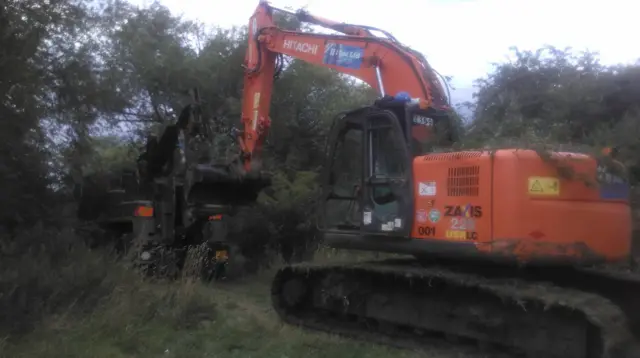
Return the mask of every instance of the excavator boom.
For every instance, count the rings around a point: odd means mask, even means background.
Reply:
[[[640,277],[586,266],[618,264],[630,256],[630,231],[629,183],[623,172],[602,158],[576,153],[543,153],[518,148],[435,153],[457,141],[445,85],[421,54],[403,45],[390,34],[372,27],[334,22],[302,11],[289,13],[302,21],[332,29],[341,34],[320,34],[280,29],[273,21],[275,9],[262,0],[250,19],[242,104],[243,131],[238,136],[245,171],[253,170],[271,123],[269,112],[274,79],[282,69],[284,55],[358,78],[378,90],[380,97],[371,105],[339,114],[329,133],[317,222],[326,243],[335,248],[348,248],[411,255],[409,259],[323,265],[310,263],[291,265],[278,270],[272,285],[272,303],[284,322],[396,345],[423,345],[429,337],[446,337],[496,348],[500,351],[537,357],[580,358],[630,357],[640,335],[640,312],[635,308],[640,299]],[[561,177],[570,171],[575,177]]]
[[[258,6],[249,23],[249,42],[244,64],[246,68],[244,83],[242,113],[242,121],[244,129],[240,143],[244,156],[245,168],[249,170],[251,160],[261,147],[270,125],[269,112],[272,95],[273,83],[278,56],[287,55],[309,63],[333,69],[361,80],[378,90],[382,97],[388,94],[403,94],[413,99],[422,109],[430,109],[434,117],[447,117],[449,109],[448,99],[443,86],[436,73],[422,56],[402,45],[394,39],[376,37],[365,27],[338,23],[301,12],[297,14],[299,19],[342,32],[347,35],[331,35],[282,30],[274,24],[273,15],[275,11],[282,11],[271,6],[263,0]],[[424,141],[428,135],[421,127],[415,126],[413,136]]]

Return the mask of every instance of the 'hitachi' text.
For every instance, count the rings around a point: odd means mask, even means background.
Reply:
[[[290,49],[295,51],[296,52],[307,53],[311,54],[316,55],[318,50],[318,45],[316,44],[311,44],[303,42],[300,42],[292,40],[284,40],[284,41],[283,45],[284,49]]]

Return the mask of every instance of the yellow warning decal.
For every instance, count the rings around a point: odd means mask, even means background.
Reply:
[[[558,178],[550,177],[528,177],[528,193],[531,195],[543,195],[556,196],[560,195],[560,183]]]

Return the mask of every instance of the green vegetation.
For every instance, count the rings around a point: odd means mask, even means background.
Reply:
[[[96,254],[84,251],[73,266],[77,267],[97,261],[110,269],[101,272],[99,287],[102,295],[85,302],[76,301],[43,319],[31,333],[1,345],[2,356],[13,357],[184,357],[365,357],[373,358],[393,356],[403,358],[422,356],[422,351],[401,350],[348,339],[323,333],[307,331],[281,323],[270,306],[269,286],[273,269],[233,282],[206,285],[191,281],[149,283],[114,263],[97,260]],[[317,259],[329,261],[371,259],[373,255],[321,250]],[[434,347],[429,353],[429,357],[482,357],[454,351],[446,347]],[[97,279],[99,274],[93,271],[85,271],[92,279]],[[89,278],[74,276],[80,285]],[[64,277],[66,283],[71,277]],[[54,279],[55,284],[63,283]]]
[[[30,333],[0,345],[3,357],[159,357],[335,357],[417,357],[420,353],[350,340],[326,334],[306,331],[280,323],[276,315],[270,307],[269,282],[272,276],[272,270],[234,282],[206,285],[191,281],[150,283],[141,281],[140,277],[114,263],[98,259],[103,256],[86,251],[74,256],[75,263],[69,262],[70,267],[88,269],[72,274],[63,269],[61,276],[51,275],[44,277],[51,280],[51,287],[62,285],[58,290],[78,294],[88,289],[92,292],[91,297],[72,299],[59,307],[55,314],[46,315]],[[352,255],[332,255],[327,251],[322,257],[329,260],[352,259]],[[453,357],[452,353],[444,349],[434,349],[432,357]],[[108,270],[95,270],[97,265],[102,265]],[[75,282],[76,287],[73,291],[70,282]],[[95,286],[87,287],[92,280]],[[35,292],[28,292],[34,298]]]
[[[86,249],[83,234],[76,231],[73,185],[84,175],[130,166],[146,135],[172,119],[187,102],[186,89],[198,86],[205,101],[204,113],[224,126],[239,124],[246,28],[214,29],[175,16],[157,3],[140,10],[121,0],[9,0],[0,7],[0,203],[0,355],[8,357],[85,357],[208,356],[269,357],[354,357],[413,356],[412,352],[368,345],[280,325],[268,303],[269,261],[280,260],[272,251],[288,261],[308,260],[317,248],[313,209],[324,143],[332,118],[339,112],[371,101],[372,89],[355,83],[334,72],[290,59],[276,84],[271,112],[273,123],[263,162],[275,173],[275,185],[260,198],[260,206],[239,214],[231,234],[242,246],[245,257],[265,258],[261,274],[221,286],[186,283],[144,283],[118,264],[109,252]],[[635,191],[640,175],[640,65],[606,66],[599,63],[597,54],[547,48],[529,52],[513,49],[511,62],[498,63],[492,73],[477,81],[477,96],[467,105],[472,113],[462,126],[462,148],[491,148],[513,144],[595,151],[609,144],[620,145],[620,159],[629,166]],[[302,28],[295,20],[282,18],[280,22],[290,28]],[[433,357],[458,354],[433,352]]]

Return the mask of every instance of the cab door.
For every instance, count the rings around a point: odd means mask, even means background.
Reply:
[[[324,165],[322,177],[322,197],[319,203],[320,207],[318,219],[318,228],[325,233],[338,233],[359,236],[362,222],[361,197],[361,188],[363,183],[364,163],[364,132],[362,112],[358,110],[340,115],[335,119],[331,129],[326,150],[327,159]]]
[[[413,210],[412,162],[406,134],[402,129],[399,118],[391,111],[376,109],[365,114],[364,123],[365,158],[363,187],[361,192],[362,206],[362,234],[366,236],[374,235],[378,236],[409,237],[412,228]]]

